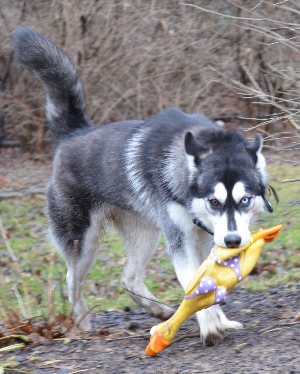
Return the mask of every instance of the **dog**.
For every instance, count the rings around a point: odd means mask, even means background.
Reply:
[[[52,175],[46,194],[50,236],[67,263],[68,298],[71,304],[75,321],[82,329],[90,330],[91,323],[81,289],[85,278],[93,262],[101,233],[109,226],[113,226],[119,233],[127,253],[127,259],[121,279],[121,283],[135,301],[153,315],[165,320],[173,313],[173,309],[159,302],[145,285],[143,279],[146,265],[154,253],[161,233],[165,236],[168,253],[173,263],[179,283],[185,289],[192,275],[206,257],[214,241],[219,246],[235,248],[245,245],[250,239],[249,225],[256,215],[264,210],[273,211],[266,196],[268,187],[265,158],[262,154],[262,138],[258,133],[252,142],[247,141],[240,132],[225,130],[202,114],[187,114],[175,108],[166,109],[146,120],[129,120],[106,124],[94,129],[87,115],[83,89],[78,72],[64,52],[38,32],[21,26],[16,32],[14,40],[14,51],[21,64],[32,71],[43,84],[46,95],[46,114],[55,149]],[[218,304],[197,313],[202,343],[209,345],[216,344],[226,329],[239,329],[243,325],[227,318]]]

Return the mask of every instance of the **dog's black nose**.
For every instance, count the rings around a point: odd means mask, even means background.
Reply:
[[[226,236],[224,240],[227,247],[230,248],[235,248],[239,247],[239,246],[241,242],[241,237],[239,235],[235,234],[230,234]]]

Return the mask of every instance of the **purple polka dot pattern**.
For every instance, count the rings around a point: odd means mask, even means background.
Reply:
[[[213,260],[215,262],[218,264],[222,264],[221,260],[215,255],[215,252],[214,247],[213,247],[210,253],[210,256]]]
[[[229,267],[235,272],[237,276],[239,281],[243,280],[242,279],[242,276],[240,270],[240,266],[239,262],[240,256],[238,255],[228,259],[221,263],[221,265]]]
[[[207,294],[215,291],[215,302],[212,304],[220,304],[225,303],[226,297],[226,287],[217,287],[215,280],[208,276],[204,276],[196,289],[193,293],[185,296],[184,299],[191,299],[198,296]],[[238,281],[242,281],[242,277],[240,269],[240,256],[239,254],[223,261],[220,260],[215,254],[214,247],[211,251],[210,256],[213,261],[222,266],[228,267],[232,269],[235,273],[237,275]]]
[[[225,303],[226,297],[226,289],[223,287],[217,287],[216,292],[216,298],[214,304],[221,304]]]
[[[239,254],[230,258],[227,259],[223,261],[219,260],[215,254],[214,248],[213,248],[210,255],[213,260],[218,264],[226,267],[230,267],[236,274],[239,282],[240,281],[242,280],[242,277],[240,269],[240,256]]]
[[[191,294],[184,297],[186,299],[191,299],[198,296],[207,294],[215,291],[215,300],[213,304],[221,304],[225,302],[226,296],[226,289],[223,287],[217,287],[216,282],[211,278],[207,276],[204,276],[198,286],[196,290]]]
[[[198,296],[210,293],[216,290],[217,289],[216,282],[211,278],[207,276],[204,276],[196,289],[192,294],[188,295],[185,296],[185,299],[190,299],[195,297]]]

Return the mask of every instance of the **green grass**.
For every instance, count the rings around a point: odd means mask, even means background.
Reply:
[[[0,257],[1,261],[0,278],[4,280],[0,287],[0,305],[18,308],[18,301],[11,290],[15,285],[24,299],[24,283],[28,287],[30,295],[30,303],[32,310],[32,315],[47,315],[47,295],[50,254],[56,252],[47,239],[47,227],[44,212],[44,200],[40,198],[27,198],[0,201],[0,210],[2,220],[9,237],[9,242],[17,258],[22,272],[21,276],[13,270],[13,264],[6,249],[4,241],[0,241]],[[134,303],[121,286],[119,281],[125,261],[125,255],[120,241],[115,233],[110,233],[101,240],[95,262],[89,274],[84,289],[87,303],[89,307],[97,306],[96,310],[104,310],[121,309],[127,306],[134,307]],[[147,271],[147,287],[166,302],[174,302],[180,299],[180,290],[174,277],[174,273],[163,247],[163,242],[161,239],[157,255],[149,265]],[[55,290],[55,302],[58,313],[70,311],[65,293],[65,279],[66,267],[61,257],[56,253],[53,275]],[[178,297],[173,296],[176,289]]]
[[[266,246],[259,261],[263,269],[262,273],[257,276],[248,277],[242,284],[249,290],[256,291],[262,291],[271,286],[275,286],[280,283],[288,283],[300,281],[300,182],[292,182],[284,183],[283,181],[297,178],[300,174],[300,167],[277,164],[269,166],[270,182],[277,192],[280,200],[277,205],[272,199],[274,214],[264,213],[259,221],[257,222],[256,227],[268,227],[282,223],[284,227],[278,238],[273,242]]]
[[[9,236],[9,241],[18,260],[21,270],[21,276],[14,271],[12,262],[8,255],[4,242],[0,240],[0,306],[18,308],[18,303],[11,289],[16,285],[25,303],[23,285],[26,284],[29,290],[32,315],[47,315],[47,294],[50,256],[55,250],[49,243],[47,238],[46,219],[44,215],[44,199],[37,197],[25,198],[0,201],[1,218]],[[280,283],[292,283],[300,280],[299,266],[300,262],[300,226],[299,183],[281,183],[285,179],[291,179],[300,174],[300,167],[273,165],[270,169],[270,178],[280,197],[280,204],[273,202],[274,210],[273,216],[266,212],[258,223],[256,227],[267,227],[281,223],[285,224],[284,229],[276,241],[267,245],[259,262],[262,269],[258,275],[248,277],[240,286],[253,291],[260,291]],[[86,300],[89,307],[97,306],[96,310],[123,309],[126,305],[131,307],[135,305],[120,285],[119,280],[125,260],[124,253],[120,241],[114,233],[110,233],[101,240],[96,260],[89,274],[85,287]],[[181,301],[182,291],[178,285],[173,268],[163,248],[165,243],[161,240],[157,254],[148,266],[146,276],[146,284],[161,300],[171,304]],[[56,254],[53,278],[55,289],[55,301],[57,312],[69,312],[69,306],[65,296],[65,265],[62,259]]]

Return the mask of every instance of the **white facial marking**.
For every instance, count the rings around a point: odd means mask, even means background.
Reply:
[[[222,247],[226,247],[226,245],[224,241],[225,236],[228,234],[228,223],[227,214],[225,213],[220,216],[214,217],[213,218],[213,227],[214,237],[214,241],[217,245]]]
[[[234,214],[236,225],[237,226],[236,231],[235,231],[231,233],[236,234],[241,237],[241,241],[240,246],[242,246],[248,243],[250,239],[250,232],[249,227],[251,215],[247,213],[243,213],[235,212]]]
[[[218,246],[226,247],[224,239],[229,234],[238,234],[241,238],[241,242],[240,247],[248,243],[250,239],[250,232],[249,227],[250,223],[256,215],[264,210],[264,202],[261,196],[255,196],[253,199],[253,207],[247,212],[235,212],[234,217],[236,224],[236,230],[232,231],[228,231],[228,219],[227,212],[225,212],[221,215],[219,214],[213,215],[207,208],[205,199],[198,198],[194,198],[191,206],[192,214],[201,219],[204,225],[214,232],[214,241]],[[241,182],[237,182],[232,192],[234,200],[238,203],[245,194],[245,185]],[[221,182],[216,186],[215,191],[218,191],[216,198],[221,202],[221,191],[224,193]]]
[[[225,237],[229,234],[235,234],[241,237],[241,242],[240,247],[248,243],[250,239],[250,235],[249,226],[251,215],[248,213],[244,213],[234,212],[234,216],[236,224],[236,230],[232,231],[228,231],[228,218],[226,212],[218,217],[214,217],[214,241],[218,246],[226,247],[225,241]]]
[[[215,186],[214,191],[214,196],[217,200],[223,204],[224,204],[227,198],[227,191],[223,183],[220,182]]]
[[[234,201],[238,204],[243,197],[244,197],[246,193],[244,184],[241,182],[236,182],[232,190],[232,194]]]

